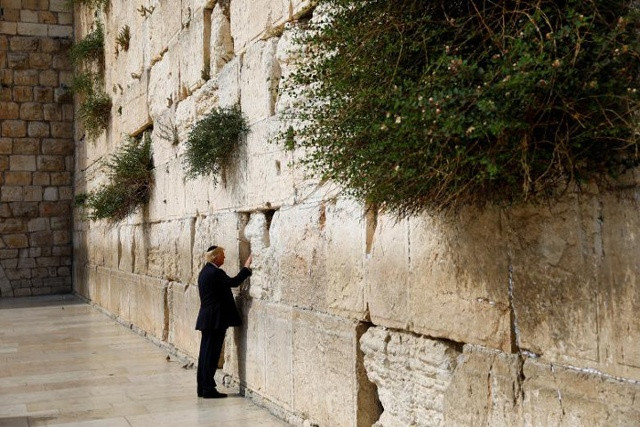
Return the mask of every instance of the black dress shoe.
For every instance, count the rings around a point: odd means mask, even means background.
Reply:
[[[213,390],[215,391],[204,393],[201,394],[203,395],[199,396],[206,399],[213,398],[211,399],[220,398],[226,398],[227,396],[227,394],[218,392],[217,390]]]

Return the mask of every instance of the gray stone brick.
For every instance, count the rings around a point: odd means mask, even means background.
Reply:
[[[9,157],[9,169],[12,171],[36,171],[36,156],[32,155],[13,155]]]

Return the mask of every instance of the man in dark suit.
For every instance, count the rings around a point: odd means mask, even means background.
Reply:
[[[217,368],[227,327],[236,326],[241,325],[241,319],[236,307],[231,288],[239,286],[243,281],[251,275],[250,265],[252,257],[248,258],[244,266],[236,276],[231,278],[220,268],[225,261],[224,247],[212,246],[207,249],[205,256],[206,265],[202,268],[198,278],[199,295],[201,304],[195,328],[202,333],[199,353],[197,375],[197,392],[199,397],[208,398],[222,398],[228,396],[216,390],[214,375]]]

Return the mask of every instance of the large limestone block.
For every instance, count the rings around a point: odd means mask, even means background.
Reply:
[[[234,41],[234,46],[236,53],[243,51],[249,44],[253,40],[261,36],[268,37],[270,31],[282,24],[289,18],[289,10],[290,4],[289,0],[235,0],[231,2],[230,12],[231,34]]]
[[[213,210],[214,204],[214,200],[211,199],[211,195],[214,186],[210,177],[199,177],[197,178],[184,181],[185,207],[185,215],[192,216],[206,215]]]
[[[598,218],[602,238],[602,251],[598,253],[601,263],[601,285],[598,297],[598,337],[601,369],[614,375],[640,380],[640,318],[637,314],[640,310],[640,250],[640,220],[637,214],[639,208],[637,199],[626,196],[611,195],[604,198],[601,205],[601,214]]]
[[[234,56],[234,42],[231,33],[231,27],[229,18],[219,1],[214,7],[211,14],[210,59],[210,67],[211,75],[214,76],[218,74],[225,64],[229,62]]]
[[[153,8],[153,13],[144,17],[149,23],[149,32],[150,36],[148,41],[152,62],[157,61],[169,47],[172,40],[177,38],[182,28],[182,10],[177,14],[177,6],[175,0],[150,0],[148,8]]]
[[[358,344],[357,322],[303,310],[293,309],[293,386],[294,392],[293,409],[311,422],[319,425],[336,426],[351,426],[358,425],[358,377],[356,367]]]
[[[136,2],[113,2],[110,13],[106,15],[105,36],[105,49],[107,80],[107,88],[115,90],[120,95],[134,79],[132,75],[140,75],[148,66],[149,25],[147,20],[140,18],[136,9],[142,5]],[[116,37],[128,26],[130,36],[129,47],[126,51],[116,44]]]
[[[294,195],[294,177],[290,165],[292,160],[291,153],[287,151],[280,145],[271,142],[274,133],[277,129],[275,121],[269,119],[253,125],[251,131],[247,136],[247,201],[250,206],[279,206],[285,204],[292,204]]]
[[[98,289],[99,284],[98,275],[98,267],[87,264],[85,266],[85,278],[84,289],[82,295],[92,301],[98,303]],[[79,285],[79,289],[81,289]]]
[[[180,149],[179,145],[181,141],[178,136],[174,109],[167,109],[158,116],[153,115],[154,125],[151,136],[153,143],[153,160],[156,167],[161,166],[167,163],[178,155]]]
[[[350,199],[340,198],[332,202],[325,203],[325,216],[324,233],[326,240],[326,303],[329,312],[340,315],[358,318],[363,318],[366,310],[365,301],[364,263],[365,243],[365,226],[364,211],[362,205]],[[322,222],[322,211],[320,219]]]
[[[186,284],[175,282],[171,282],[169,286],[169,321],[168,342],[195,358],[198,357],[200,337],[200,333],[194,329],[200,305],[198,291],[198,287]]]
[[[132,273],[135,261],[135,226],[123,226],[119,228],[119,239],[118,250],[119,258],[118,269],[121,271]]]
[[[521,370],[523,362],[519,356],[498,352],[477,346],[465,345],[463,354],[457,358],[457,366],[447,387],[444,394],[444,412],[443,425],[471,426],[475,425],[494,426],[510,426],[523,425],[522,412],[522,395]]]
[[[292,339],[292,308],[249,298],[238,298],[238,304],[243,316],[243,327],[230,329],[226,342],[224,370],[241,381],[244,385],[285,409],[291,411],[293,400],[293,382],[292,359],[293,354]]]
[[[557,425],[566,426],[588,425],[593,426],[637,426],[640,422],[640,409],[637,403],[640,393],[640,386],[637,382],[617,379],[592,372],[588,372],[540,363],[532,360],[526,360],[524,367],[524,381],[523,385],[524,395],[523,407],[524,425],[529,426]]]
[[[104,267],[98,266],[96,269],[96,273],[93,279],[95,282],[95,297],[94,301],[100,306],[105,308],[110,311],[111,302],[110,279],[111,274],[111,270]]]
[[[273,261],[272,264],[275,269],[274,286],[270,292],[270,298],[290,305],[327,312],[326,268],[326,241],[324,237],[323,220],[325,210],[323,206],[313,203],[305,205],[299,205],[287,206],[275,212],[271,222],[270,235],[270,248],[269,255]]]
[[[133,239],[134,245],[132,249],[133,267],[133,273],[147,275],[147,252],[149,245],[149,231],[151,227],[149,224],[143,224],[133,229]]]
[[[512,283],[514,307],[514,320],[517,324],[516,345],[535,353],[542,354],[549,360],[581,365],[598,362],[598,309],[597,305],[599,282],[598,271],[603,253],[598,204],[587,200],[581,203],[574,195],[551,207],[525,206],[508,213],[508,226],[511,231]]]
[[[148,243],[146,248],[147,260],[147,275],[166,280],[187,283],[192,274],[192,241],[194,233],[195,219],[189,218],[182,220],[167,221],[151,225],[148,231]]]
[[[205,67],[209,67],[209,47],[210,27],[211,23],[210,18],[210,10],[206,11],[202,9],[194,10],[187,6],[186,13],[183,13],[183,26],[175,48],[180,56],[180,65],[179,69],[180,85],[181,90],[186,90],[188,94],[193,92],[205,82],[203,78]],[[186,22],[190,23],[185,26]]]
[[[185,209],[185,197],[183,175],[184,177],[181,159],[175,158],[162,165],[156,165],[153,171],[153,176],[154,184],[148,204],[149,219],[154,222],[180,218],[184,217]]]
[[[274,280],[276,269],[272,251],[270,251],[270,241],[268,221],[264,212],[256,212],[251,214],[249,220],[244,229],[244,236],[250,244],[252,256],[252,274],[248,293],[252,298],[265,299],[271,294],[275,286]]]
[[[391,331],[377,327],[371,327],[362,335],[360,342],[364,356],[364,365],[369,379],[376,384],[380,401],[384,409],[375,426],[403,426],[407,425],[426,426],[444,425],[445,399],[446,390],[451,382],[460,350],[450,343],[431,339],[409,333]]]
[[[265,392],[268,397],[289,411],[292,407],[294,394],[292,365],[293,361],[292,340],[293,340],[292,307],[272,304],[266,304],[264,321],[265,359]]]
[[[381,215],[368,220],[367,231],[369,240],[365,265],[365,279],[368,285],[366,299],[370,312],[371,319],[374,324],[402,329],[408,329],[411,319],[407,314],[409,310],[409,287],[410,283],[409,260],[409,226],[407,220],[397,221],[388,215]]]
[[[110,271],[110,282],[108,303],[105,308],[123,320],[129,322],[136,324],[132,318],[131,302],[136,296],[135,294],[139,287],[141,276],[115,270]]]
[[[239,298],[237,304],[242,316],[243,323],[242,327],[232,328],[226,340],[224,359],[224,371],[229,373],[253,391],[264,396],[268,396],[266,389],[266,373],[271,367],[266,366],[266,320],[272,316],[264,302],[259,300]],[[291,352],[290,345],[282,351]]]
[[[278,39],[273,38],[263,41],[258,41],[250,45],[243,57],[241,76],[241,107],[250,124],[255,123],[271,116],[275,113],[275,105],[277,97],[278,86],[281,73],[279,64],[276,58]]]
[[[112,110],[112,117],[117,118],[113,121],[116,125],[112,133],[116,139],[122,135],[134,135],[139,133],[148,127],[152,122],[149,110],[149,101],[147,95],[149,84],[150,73],[148,69],[141,70],[141,74],[131,79],[123,89],[121,94],[114,102],[114,106]]]
[[[95,223],[87,232],[88,240],[89,254],[88,259],[91,264],[113,268],[117,268],[118,264],[118,234],[117,229],[109,227],[105,224],[101,224]]]
[[[168,307],[168,282],[164,280],[150,277],[129,275],[131,276],[138,277],[137,281],[131,279],[131,285],[129,299],[130,320],[134,324],[153,336],[160,339],[166,340],[168,331],[168,323],[169,318]]]
[[[148,92],[149,114],[156,120],[172,107],[173,103],[178,99],[180,84],[180,71],[179,67],[180,61],[179,50],[179,46],[175,45],[158,60],[151,65]]]
[[[218,77],[217,77],[219,89],[218,95],[219,97],[219,106],[225,108],[233,106],[240,103],[240,81],[242,61],[241,62],[242,57],[239,56],[232,59],[221,67]]]
[[[480,344],[511,352],[511,337],[509,287],[509,271],[507,245],[502,235],[500,212],[488,208],[480,212],[473,209],[464,210],[454,217],[430,217],[426,215],[409,219],[407,236],[409,273],[408,284],[408,300],[410,327],[413,331],[432,336],[442,337],[462,342]],[[394,289],[392,276],[386,276],[389,288]],[[374,241],[374,253],[379,245],[386,243]]]

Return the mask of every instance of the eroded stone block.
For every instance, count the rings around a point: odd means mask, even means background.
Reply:
[[[452,379],[460,350],[451,344],[408,333],[391,331],[377,327],[371,327],[362,335],[360,342],[364,356],[364,364],[369,379],[377,385],[379,399],[385,409],[375,426],[400,425],[443,425],[445,408],[444,401],[446,389]]]
[[[275,113],[275,106],[280,75],[280,67],[276,57],[278,41],[277,37],[263,41],[258,41],[250,45],[243,57],[241,73],[241,107],[250,124],[254,123],[271,116]]]

